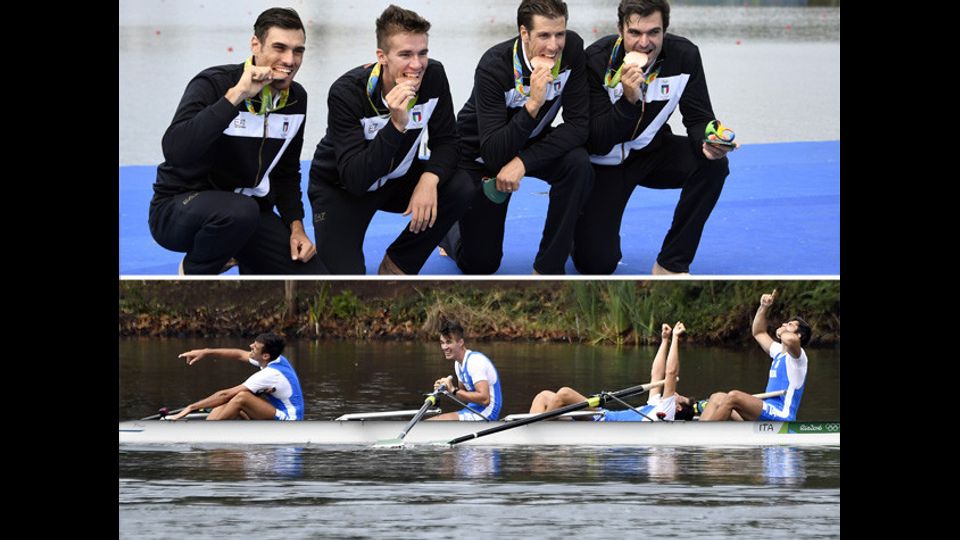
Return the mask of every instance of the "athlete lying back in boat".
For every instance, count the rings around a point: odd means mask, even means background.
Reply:
[[[662,324],[662,340],[651,369],[651,382],[665,379],[661,393],[655,389],[651,390],[647,404],[641,407],[617,411],[612,411],[601,408],[595,409],[598,413],[590,417],[577,417],[577,419],[591,419],[595,421],[656,421],[691,420],[694,414],[692,404],[695,400],[675,393],[679,371],[679,337],[686,331],[682,322],[677,322],[672,330],[668,324]],[[534,398],[529,413],[538,414],[588,400],[586,396],[569,387],[564,387],[555,392],[547,390],[541,392]]]

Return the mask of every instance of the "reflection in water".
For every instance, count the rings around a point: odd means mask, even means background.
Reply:
[[[449,476],[455,478],[495,478],[501,476],[501,450],[496,448],[483,448],[468,446],[458,446],[443,455],[443,469],[448,472]]]
[[[737,449],[719,448],[686,449],[695,453],[685,465],[683,473],[692,481],[696,482],[700,479],[708,479],[713,484],[780,485],[786,486],[803,485],[807,483],[806,462],[809,452],[816,452],[820,450],[803,450],[799,448],[770,446],[766,447]]]
[[[272,477],[297,478],[303,476],[303,455],[304,449],[300,447],[280,446],[276,447],[259,447],[242,450],[233,450],[215,449],[205,452],[206,460],[206,469],[215,479],[240,479]]]
[[[765,476],[771,485],[800,485],[806,480],[806,470],[805,455],[796,448],[790,447],[762,447]]]
[[[557,447],[544,448],[524,447],[504,449],[478,446],[460,446],[449,450],[434,450],[428,454],[416,454],[422,450],[405,450],[404,461],[430,461],[430,453],[438,459],[436,474],[443,478],[549,482],[584,481],[597,482],[618,481],[664,483],[769,485],[800,486],[806,483],[806,455],[802,449],[787,447],[716,449],[685,447],[613,448],[607,447],[585,448]],[[420,474],[429,478],[430,473],[424,470]]]
[[[648,475],[651,479],[672,481],[677,479],[679,469],[677,464],[676,455],[679,449],[672,447],[659,448],[651,449],[648,457],[646,461]]]
[[[678,469],[676,458],[677,449],[672,447],[661,447],[644,449],[632,448],[604,448],[596,453],[597,463],[596,469],[598,478],[609,478],[663,481],[667,482],[676,480]]]
[[[409,447],[397,449],[375,449],[367,447],[318,447],[250,446],[237,449],[194,448],[166,451],[127,449],[120,454],[121,477],[168,478],[177,471],[188,476],[210,481],[238,481],[277,478],[335,481],[344,478],[373,483],[448,480],[486,480],[547,483],[614,482],[667,484],[685,484],[693,486],[743,485],[766,486],[792,486],[831,485],[839,476],[839,450],[782,447],[737,448],[667,447],[628,448],[594,447],[491,447],[483,446],[431,447]]]
[[[732,483],[782,485],[802,485],[806,479],[805,455],[799,448],[785,447],[767,447],[763,448],[713,451],[708,449],[672,447],[639,448],[620,448],[604,449],[594,454],[597,461],[596,467],[588,467],[597,471],[589,477],[645,480],[656,482],[673,482],[685,478],[696,483],[696,478],[707,478],[716,483]]]
[[[636,531],[655,528],[658,536],[761,538],[793,540],[799,537],[837,537],[840,529],[840,449],[655,447],[651,448],[563,447],[418,447],[388,450],[363,447],[308,446],[304,448],[249,447],[227,451],[196,447],[146,451],[120,450],[120,537],[155,538],[182,537],[195,530],[205,537],[309,538],[326,537],[450,538],[452,526],[482,536],[541,537],[573,534],[583,537],[636,537]]]

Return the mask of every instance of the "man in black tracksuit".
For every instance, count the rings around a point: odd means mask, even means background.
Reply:
[[[595,171],[595,184],[576,227],[573,258],[578,271],[585,274],[612,274],[622,256],[619,235],[623,212],[633,190],[638,185],[658,189],[682,189],[672,223],[652,270],[653,274],[687,273],[697,249],[705,223],[717,201],[729,171],[726,153],[737,147],[705,142],[707,125],[714,119],[698,48],[687,39],[665,33],[669,22],[669,5],[666,0],[622,0],[618,9],[618,34],[601,38],[586,49],[591,107],[590,139],[587,145]],[[679,104],[687,136],[673,135],[666,121]],[[644,54],[642,63],[624,62],[625,55],[631,52]]]
[[[541,241],[533,266],[534,272],[542,274],[562,274],[571,249],[575,223],[592,183],[593,175],[584,146],[588,132],[588,98],[582,39],[574,32],[566,30],[567,5],[559,0],[523,0],[518,9],[519,36],[496,45],[483,55],[476,69],[474,87],[470,97],[458,116],[458,128],[461,139],[461,169],[468,172],[475,186],[481,186],[485,178],[490,178],[499,192],[508,194],[517,190],[523,175],[541,178],[551,185],[549,206]],[[503,253],[504,225],[509,198],[500,204],[484,195],[482,188],[474,197],[470,208],[459,222],[459,243],[454,229],[443,245],[463,272],[469,274],[491,274],[499,268]],[[550,126],[562,106],[564,123],[554,128]]]
[[[326,272],[304,230],[299,155],[302,147],[308,97],[302,86],[292,81],[303,59],[305,36],[301,19],[293,9],[270,8],[257,17],[251,42],[252,56],[243,64],[212,67],[200,73],[189,83],[172,122],[163,137],[164,162],[159,165],[149,215],[150,230],[155,240],[164,248],[187,253],[180,265],[180,274],[218,274],[238,261],[241,274],[322,274]],[[273,213],[274,204],[280,215]]]
[[[330,89],[327,133],[317,146],[311,167],[308,194],[311,201],[318,251],[325,265],[335,274],[365,274],[365,264],[362,246],[367,228],[377,209],[412,215],[411,222],[387,249],[379,268],[379,274],[417,274],[439,241],[465,210],[474,192],[466,173],[457,173],[458,150],[452,100],[442,64],[427,57],[427,33],[431,24],[412,11],[390,5],[377,20],[378,62],[356,68],[339,78]],[[425,161],[418,158],[420,144],[427,132],[430,157]]]

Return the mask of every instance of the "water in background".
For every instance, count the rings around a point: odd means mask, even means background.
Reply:
[[[736,131],[743,144],[808,140],[836,140],[840,138],[840,8],[696,6],[672,6],[670,32],[692,39],[700,48],[715,114]],[[256,15],[276,3],[269,0],[121,0],[119,10],[120,165],[154,165],[163,161],[160,142],[190,78],[209,66],[242,62],[249,54],[249,42]],[[309,160],[326,129],[326,93],[334,80],[353,67],[375,60],[375,19],[390,2],[386,0],[316,1],[292,0],[283,4],[297,9],[307,27],[306,58],[296,78],[310,93],[305,143],[300,159]],[[430,56],[445,64],[456,112],[470,95],[475,65],[484,51],[494,44],[516,35],[516,0],[497,0],[476,3],[435,0],[413,0],[401,3],[431,21]],[[586,45],[616,31],[616,0],[570,0],[569,28],[583,36]],[[670,119],[675,132],[683,133],[679,112]]]
[[[332,420],[341,414],[418,408],[436,379],[453,373],[453,363],[442,358],[438,342],[320,342],[306,340],[290,342],[284,353],[295,366],[305,397],[307,420]],[[534,396],[542,390],[570,386],[586,394],[607,390],[613,391],[649,381],[651,365],[656,352],[656,347],[592,347],[583,345],[520,343],[468,343],[467,347],[487,354],[494,362],[501,378],[504,403],[503,414],[527,412]],[[250,364],[222,360],[197,363],[189,367],[176,355],[189,349],[216,346],[245,348],[249,341],[240,338],[208,339],[138,339],[119,340],[119,420],[129,420],[155,414],[161,405],[174,409],[208,396],[218,390],[236,386],[256,371]],[[684,395],[706,398],[714,391],[740,389],[758,394],[766,388],[770,360],[757,345],[734,349],[680,345],[681,375],[678,391]],[[840,420],[840,349],[810,349],[807,381],[798,421]],[[445,399],[440,402],[446,411],[460,408]]]

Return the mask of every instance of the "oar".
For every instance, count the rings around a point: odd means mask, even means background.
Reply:
[[[569,412],[603,405],[612,396],[618,398],[628,397],[646,392],[655,387],[662,386],[666,380],[660,380],[632,387],[612,393],[603,393],[592,396],[585,401],[569,405],[564,407],[512,422],[499,425],[452,439],[447,444],[452,445],[491,434],[559,416]]]
[[[752,396],[760,399],[765,399],[780,396],[785,394],[787,390],[782,390],[778,391],[756,394]]]
[[[433,392],[427,395],[422,406],[413,418],[403,429],[397,438],[378,441],[373,446],[382,447],[396,447],[403,446],[403,439],[416,423],[417,424],[431,406],[436,405],[438,396],[444,391],[445,386],[441,386]]]
[[[167,407],[163,407],[158,410],[158,414],[153,415],[146,417],[140,419],[143,420],[156,420],[164,417],[170,415],[174,415],[184,410],[186,407],[179,408],[173,411],[169,411]]]
[[[169,411],[167,407],[162,407],[157,414],[146,417],[140,419],[141,421],[146,420],[155,420],[162,419],[168,416],[174,415],[184,410],[187,407],[183,407],[172,411]],[[192,416],[195,414],[200,414],[205,413],[209,414],[211,410],[206,408],[202,408],[195,411],[188,416]]]

